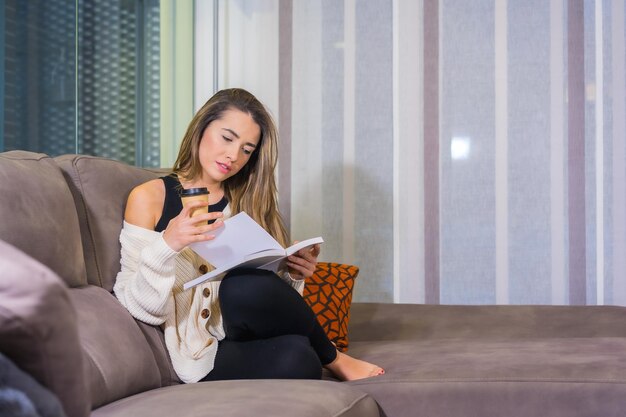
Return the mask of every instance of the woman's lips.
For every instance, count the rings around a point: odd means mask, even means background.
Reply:
[[[218,169],[223,173],[228,173],[231,169],[228,165],[217,162]]]

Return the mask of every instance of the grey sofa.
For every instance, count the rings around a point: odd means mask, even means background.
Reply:
[[[384,366],[386,375],[342,384],[329,378],[321,381],[255,380],[181,384],[171,367],[160,329],[134,320],[111,293],[119,262],[119,235],[126,196],[134,186],[158,174],[103,158],[74,155],[53,158],[40,154],[13,150],[0,155],[0,352],[58,398],[69,417],[100,416],[312,416],[438,416],[445,417],[478,416],[626,416],[626,308],[615,307],[397,305],[355,302],[351,308],[350,354]]]

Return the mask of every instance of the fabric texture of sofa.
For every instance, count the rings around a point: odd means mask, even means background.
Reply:
[[[626,308],[603,306],[463,306],[354,303],[350,306],[349,354],[382,365],[386,375],[350,382],[338,382],[329,377],[321,381],[244,380],[181,384],[172,369],[160,329],[134,320],[111,293],[119,264],[119,238],[126,196],[134,186],[158,175],[154,172],[103,158],[75,155],[56,157],[22,151],[0,153],[0,287],[0,352],[58,399],[68,417],[103,416],[238,416],[261,415],[286,416],[432,416],[436,417],[485,416],[623,416],[626,409]]]

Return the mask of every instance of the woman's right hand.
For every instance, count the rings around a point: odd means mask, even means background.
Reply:
[[[200,201],[193,201],[183,207],[180,213],[169,222],[163,234],[164,240],[172,250],[179,252],[191,243],[212,240],[215,236],[209,232],[223,226],[223,222],[219,220],[222,216],[222,212],[217,212],[205,213],[191,217],[191,213],[196,209],[202,207],[207,207],[209,203]],[[210,220],[216,220],[211,224],[207,224],[199,225],[198,223],[209,221]]]

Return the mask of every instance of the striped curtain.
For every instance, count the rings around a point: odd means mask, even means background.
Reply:
[[[281,206],[295,240],[320,235],[325,238],[321,260],[357,264],[361,270],[355,290],[356,301],[463,304],[626,304],[626,132],[625,3],[620,0],[366,0],[247,0],[220,6],[219,88],[238,85],[249,88],[271,108],[279,122],[281,139],[279,179]]]

